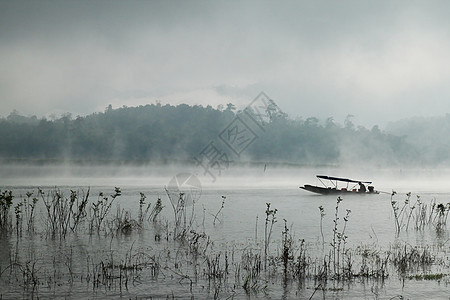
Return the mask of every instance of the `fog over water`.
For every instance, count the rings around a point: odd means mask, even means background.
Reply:
[[[388,193],[395,191],[399,193],[411,192],[416,193],[445,193],[450,192],[450,187],[448,183],[450,179],[450,169],[446,168],[385,168],[327,167],[284,167],[268,165],[252,166],[231,166],[214,180],[200,168],[187,165],[170,165],[148,164],[140,166],[120,165],[100,165],[96,166],[88,165],[54,164],[46,165],[4,164],[0,171],[2,186],[57,186],[61,185],[86,187],[93,186],[117,186],[122,187],[131,186],[139,186],[163,189],[173,177],[180,173],[193,173],[199,178],[202,188],[209,189],[222,189],[271,188],[293,190],[305,184],[322,185],[315,175],[324,175],[340,177],[364,181],[372,181],[376,190]],[[308,193],[299,189],[298,194]]]
[[[136,211],[140,192],[144,193],[153,204],[157,198],[162,198],[165,208],[161,214],[171,220],[171,202],[167,196],[166,189],[172,192],[172,197],[177,197],[178,190],[172,190],[171,181],[176,176],[183,173],[197,174],[201,187],[196,186],[199,197],[195,199],[197,208],[197,226],[200,226],[201,207],[205,208],[209,219],[219,209],[222,195],[227,197],[222,215],[230,221],[206,231],[215,239],[239,242],[254,237],[254,221],[258,216],[263,219],[266,203],[271,203],[273,207],[278,209],[279,220],[286,218],[292,226],[296,233],[311,242],[315,241],[318,237],[319,206],[324,206],[327,212],[326,223],[328,230],[332,225],[331,220],[337,196],[322,196],[298,188],[306,184],[322,186],[322,182],[314,176],[319,175],[339,176],[357,180],[370,181],[380,194],[362,196],[350,195],[343,195],[342,212],[347,208],[352,210],[349,226],[349,233],[353,234],[352,244],[356,245],[361,242],[371,242],[374,234],[384,238],[384,242],[378,245],[386,247],[395,240],[393,215],[391,205],[391,199],[401,203],[407,198],[406,194],[411,193],[411,206],[418,196],[423,203],[437,202],[448,203],[450,198],[449,180],[450,169],[378,169],[370,170],[332,167],[312,168],[262,166],[242,167],[231,167],[213,182],[211,177],[203,175],[198,168],[182,165],[119,166],[115,165],[91,166],[47,165],[41,166],[19,165],[6,165],[1,170],[0,190],[13,189],[17,201],[24,197],[25,192],[30,191],[36,193],[38,188],[48,191],[54,188],[61,189],[67,196],[70,190],[86,191],[90,188],[93,199],[101,192],[111,194],[116,186],[123,192],[114,205],[130,211]],[[192,193],[190,187],[180,183],[180,191],[188,194]],[[238,220],[247,227],[243,232],[234,222]],[[275,229],[281,232],[283,223],[279,221]],[[350,182],[348,189],[357,188],[356,184]],[[393,190],[398,194],[391,198]],[[330,184],[325,179],[323,183]]]

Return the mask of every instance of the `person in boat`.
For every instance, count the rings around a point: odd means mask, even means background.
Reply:
[[[364,184],[362,182],[358,182],[359,186],[359,191],[357,192],[361,193],[365,193],[366,192],[366,188]]]

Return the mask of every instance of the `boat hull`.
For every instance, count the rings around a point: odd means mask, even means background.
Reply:
[[[377,194],[380,193],[376,191],[370,192],[360,192],[351,190],[351,191],[344,189],[329,188],[316,186],[308,185],[303,185],[305,186],[299,188],[315,193],[325,195],[330,195],[351,194],[360,195],[373,194]]]

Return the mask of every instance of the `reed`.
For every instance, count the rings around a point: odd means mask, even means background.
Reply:
[[[320,232],[322,239],[322,247],[323,249],[325,245],[325,241],[323,231],[323,220],[326,214],[325,214],[323,206],[319,206],[320,216]]]
[[[30,232],[34,232],[35,228],[35,223],[34,225],[35,217],[35,211],[36,205],[38,202],[38,198],[35,197],[31,198],[33,194],[33,192],[27,192],[26,195],[27,197],[23,199],[23,203],[25,212],[25,215],[27,227],[27,231]]]
[[[14,208],[16,220],[16,233],[19,238],[22,234],[22,226],[23,222],[22,209],[23,204],[22,202],[18,202]]]
[[[99,233],[103,229],[102,226],[104,223],[105,219],[110,211],[112,205],[115,199],[121,195],[121,191],[119,187],[115,187],[114,193],[108,196],[101,192],[99,194],[96,202],[92,204],[90,211],[89,230],[90,234],[93,234],[94,232]]]
[[[409,225],[414,223],[414,230],[423,230],[429,226],[433,226],[438,233],[439,233],[446,229],[448,215],[450,210],[450,203],[445,204],[443,203],[436,203],[436,199],[432,199],[429,204],[424,204],[419,195],[416,196],[416,200],[413,204],[410,200],[412,193],[406,193],[406,198],[401,206],[398,201],[394,200],[393,198],[396,193],[394,190],[391,195],[391,205],[395,222],[395,226],[397,237],[401,232],[402,230],[407,231],[410,229]]]
[[[420,271],[424,271],[432,266],[435,261],[435,256],[431,253],[427,247],[422,248],[410,246],[406,244],[402,246],[396,246],[391,250],[392,255],[390,260],[396,269],[400,276],[405,277],[408,273]]]
[[[439,233],[444,231],[446,227],[449,211],[450,213],[450,203],[445,204],[441,203],[439,203],[435,208],[435,213],[434,222],[436,230]]]
[[[139,221],[132,219],[131,213],[120,208],[119,204],[116,210],[116,214],[111,221],[106,222],[108,229],[109,234],[113,236],[116,234],[126,234],[124,235],[130,234],[133,230],[137,229],[141,229],[143,225]]]
[[[75,208],[71,215],[72,219],[72,223],[70,227],[72,232],[76,232],[81,223],[83,223],[87,216],[87,214],[86,209],[89,201],[90,189],[91,188],[88,188],[86,193],[82,192],[82,193],[71,190],[71,199],[75,204]]]
[[[12,222],[9,214],[11,206],[12,206],[13,202],[13,198],[12,191],[1,191],[0,189],[0,234],[8,234],[12,229]]]
[[[271,204],[270,203],[266,203],[266,208],[265,215],[266,213],[264,232],[264,270],[267,270],[267,265],[269,249],[272,234],[274,225],[277,221],[276,217],[277,209],[270,209]]]
[[[222,197],[222,201],[221,206],[217,212],[217,213],[213,215],[214,218],[213,223],[214,227],[216,225],[216,221],[222,222],[218,219],[218,216],[223,209],[225,204],[226,196],[220,196]]]
[[[398,202],[393,200],[393,196],[397,193],[394,191],[392,191],[391,196],[391,206],[393,211],[395,222],[396,227],[395,225],[397,235],[400,233],[401,227],[399,219],[399,207]]]
[[[173,229],[171,230],[171,234],[174,240],[179,240],[181,241],[186,240],[187,235],[192,227],[194,222],[195,216],[195,202],[192,203],[189,214],[188,210],[188,206],[186,204],[186,196],[184,192],[180,192],[177,199],[173,199],[172,194],[165,188],[166,193],[169,199],[172,206],[174,217]]]
[[[147,219],[149,222],[150,220],[155,223],[156,222],[159,215],[163,209],[164,207],[162,204],[161,198],[158,198],[149,215]]]
[[[346,211],[346,215],[343,217],[344,223],[341,230],[339,227],[339,219],[340,221],[339,212],[339,206],[343,199],[339,196],[336,201],[335,212],[333,221],[334,225],[333,230],[333,236],[331,244],[332,250],[332,256],[333,276],[339,279],[342,275],[347,273],[350,271],[345,272],[341,267],[345,265],[345,261],[344,263],[346,253],[345,251],[346,241],[348,237],[344,234],[346,229],[349,216],[351,211],[348,208]],[[349,276],[352,274],[348,274]]]
[[[287,220],[283,218],[284,224],[284,229],[282,232],[282,257],[281,257],[283,265],[283,271],[285,280],[287,279],[288,275],[288,270],[290,262],[294,259],[293,250],[293,242],[292,237],[287,226]]]

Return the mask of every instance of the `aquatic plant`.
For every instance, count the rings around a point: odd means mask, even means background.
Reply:
[[[158,198],[149,215],[147,219],[148,220],[154,222],[156,222],[158,215],[160,214],[164,207],[162,204],[161,198],[158,197]]]
[[[195,202],[192,203],[191,207],[190,216],[188,216],[185,194],[186,193],[180,192],[177,199],[173,199],[170,192],[165,188],[166,193],[172,205],[174,217],[173,229],[171,231],[174,240],[185,240],[187,235],[192,228],[195,217]]]
[[[435,274],[419,274],[408,276],[408,279],[423,280],[434,280],[439,281],[443,279],[444,277],[448,276],[447,274],[439,273]]]
[[[72,232],[76,232],[79,226],[85,219],[87,215],[86,209],[89,199],[90,192],[90,188],[88,188],[86,193],[82,192],[80,200],[80,193],[75,191],[71,190],[71,199],[75,204],[74,208],[75,208],[71,215],[72,215],[72,223],[70,227],[72,231]]]
[[[439,203],[435,208],[435,212],[436,214],[434,220],[436,230],[438,233],[443,231],[446,227],[448,215],[450,211],[450,203],[444,204],[443,203]]]
[[[24,208],[27,227],[27,231],[32,232],[34,231],[34,224],[35,216],[34,214],[37,202],[38,202],[38,198],[35,197],[31,198],[33,194],[33,192],[26,192],[26,194],[27,198],[24,198],[23,201]]]
[[[340,266],[343,261],[341,263],[341,254],[345,254],[345,249],[346,241],[348,237],[345,234],[345,232],[350,212],[352,212],[348,209],[346,210],[346,214],[343,219],[344,220],[344,224],[341,231],[339,231],[339,225],[338,227],[339,219],[339,205],[343,199],[339,196],[336,201],[335,213],[333,221],[334,225],[333,230],[333,236],[331,244],[332,250],[332,257],[333,273],[338,279],[341,275],[341,270]]]
[[[108,231],[111,235],[120,234],[130,234],[133,230],[139,228],[143,228],[140,222],[132,219],[130,212],[120,208],[119,204],[116,210],[116,214],[113,219],[106,223],[107,228],[108,226]]]
[[[38,196],[41,198],[46,210],[47,218],[45,219],[46,231],[49,236],[53,238],[58,237],[62,239],[66,238],[69,228],[72,232],[76,232],[81,222],[82,223],[86,216],[86,207],[88,202],[90,189],[88,189],[86,194],[83,193],[80,200],[79,192],[70,189],[70,196],[65,198],[63,191],[57,188],[51,190],[46,193],[42,189],[38,188]],[[34,206],[38,200],[37,198],[33,198],[33,205],[31,209],[30,215],[31,221],[33,216]]]
[[[105,196],[103,192],[100,192],[98,196],[97,201],[91,205],[90,212],[91,212],[89,224],[90,224],[89,230],[91,234],[95,231],[99,233],[102,228],[103,223],[110,210],[113,203],[116,198],[121,195],[121,191],[119,187],[115,187],[114,194],[109,196]]]
[[[372,246],[366,246],[362,247],[356,247],[355,254],[359,255],[361,259],[359,270],[354,276],[366,278],[380,279],[383,280],[389,276],[388,267],[390,252],[385,252],[378,250]]]
[[[408,231],[410,223],[414,223],[414,230],[424,230],[426,226],[433,225],[438,233],[443,231],[446,227],[446,223],[450,209],[450,203],[445,204],[441,203],[436,204],[436,199],[432,199],[429,204],[424,204],[418,194],[416,197],[416,201],[412,204],[410,200],[411,193],[407,193],[406,198],[401,208],[400,207],[398,202],[393,199],[393,197],[396,193],[394,190],[391,195],[391,205],[393,212],[395,223],[396,234],[399,235],[402,230]]]
[[[263,268],[261,253],[260,251],[251,249],[245,249],[242,253],[240,265],[237,274],[242,275],[237,277],[237,282],[240,282],[240,277],[244,278],[242,286],[246,294],[254,293],[261,289],[261,284],[259,283],[261,274],[264,269]]]
[[[281,257],[283,264],[283,271],[285,279],[287,279],[289,263],[294,259],[293,250],[292,245],[293,247],[293,242],[291,234],[289,233],[289,229],[287,226],[287,220],[283,218],[284,224],[284,229],[282,232],[282,257]]]
[[[393,200],[393,196],[397,193],[394,191],[392,191],[391,196],[391,208],[392,206],[395,222],[396,233],[399,234],[401,229],[401,227],[399,217],[399,207],[398,202]]]
[[[215,215],[213,215],[214,218],[213,223],[214,227],[216,224],[216,222],[218,219],[220,223],[220,220],[218,218],[219,213],[223,210],[226,198],[226,196],[221,196],[222,198],[222,202],[221,206]]]
[[[22,225],[23,221],[22,210],[23,203],[22,202],[18,202],[14,208],[16,220],[16,230],[17,236],[20,236],[22,233]]]
[[[273,229],[273,225],[277,222],[276,217],[277,209],[270,209],[271,204],[270,203],[266,203],[266,210],[265,212],[266,216],[265,220],[264,241],[264,270],[268,269],[267,268],[267,263],[269,247],[272,233]]]
[[[138,223],[142,228],[144,220],[147,219],[147,215],[149,210],[151,206],[151,205],[150,201],[145,208],[144,210],[146,196],[145,195],[144,193],[140,192],[139,207]]]
[[[431,253],[427,247],[420,249],[419,247],[415,247],[408,245],[398,246],[398,245],[393,248],[391,252],[392,254],[390,259],[393,264],[401,276],[406,276],[408,272],[415,272],[420,270],[424,270],[430,267],[435,261],[435,256]]]
[[[323,206],[319,206],[320,216],[320,231],[322,239],[322,247],[324,247],[325,243],[325,241],[323,231],[323,220],[326,214],[325,214]]]
[[[11,207],[13,202],[13,198],[12,191],[1,191],[0,189],[0,233],[3,234],[10,232],[10,231],[12,227],[11,220],[9,215],[9,211]]]

